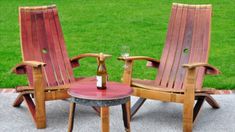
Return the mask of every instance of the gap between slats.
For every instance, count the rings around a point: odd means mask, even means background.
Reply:
[[[178,25],[181,25],[181,21],[183,8],[182,7],[178,7],[177,10],[176,16],[176,20],[175,20],[173,28],[174,28],[173,30],[170,48],[168,55],[166,64],[164,72],[161,83],[160,85],[163,86],[168,87],[169,81],[171,81],[171,77],[173,76],[170,76],[173,69],[174,68],[177,68],[175,67],[174,67],[174,63],[175,57],[177,53],[178,40],[179,36],[180,26]]]
[[[159,67],[159,71],[156,77],[156,85],[160,85],[162,80],[162,77],[164,72],[167,59],[168,55],[169,51],[168,53],[170,46],[171,38],[173,31],[172,31],[174,27],[174,22],[176,18],[176,12],[177,8],[176,6],[172,6],[172,10],[171,14],[170,21],[168,28],[167,37],[166,36],[166,41],[163,51],[161,59],[161,62]]]

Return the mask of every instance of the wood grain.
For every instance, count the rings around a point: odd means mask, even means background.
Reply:
[[[208,59],[210,44],[211,13],[212,8],[211,5],[195,5],[172,3],[172,9],[167,32],[166,40],[162,55],[158,66],[158,73],[155,80],[149,80],[133,79],[132,76],[133,61],[139,59],[134,59],[134,57],[127,57],[132,59],[125,59],[125,61],[131,69],[125,69],[123,75],[122,82],[131,86],[134,90],[133,95],[141,98],[132,106],[133,111],[132,117],[142,105],[146,99],[151,99],[169,102],[174,102],[183,104],[183,130],[186,132],[192,131],[193,127],[193,121],[196,119],[205,99],[213,108],[219,108],[218,104],[209,94],[213,93],[213,90],[206,90],[202,89],[202,86],[204,75],[209,74],[215,75],[220,73],[220,71],[214,67],[208,64]],[[194,108],[194,102],[196,98],[198,100]]]
[[[24,101],[25,101],[32,116],[36,124],[37,128],[46,128],[46,122],[45,101],[51,100],[64,99],[70,97],[67,93],[68,85],[74,82],[75,80],[71,63],[66,50],[64,39],[60,23],[57,9],[55,5],[49,6],[41,6],[23,7],[19,7],[19,19],[20,31],[21,49],[23,61],[12,69],[12,72],[19,74],[26,74],[29,82],[29,86],[19,88],[18,86],[17,91],[19,95],[16,99],[13,105],[17,108]],[[87,79],[79,79],[76,81],[85,80]],[[33,98],[30,96],[32,94]],[[34,101],[32,100],[34,97]]]
[[[68,132],[72,132],[73,130],[74,117],[75,107],[76,109],[76,104],[73,102],[71,102],[70,105],[69,117],[68,122]]]
[[[109,128],[110,130],[109,125],[109,107],[101,107],[101,111],[100,115],[101,119],[101,128],[102,132],[109,132]]]

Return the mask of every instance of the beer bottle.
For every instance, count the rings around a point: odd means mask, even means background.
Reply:
[[[100,58],[99,56],[98,60],[97,77],[96,75],[97,83],[97,88],[102,90],[105,89],[106,89],[107,74],[105,63],[105,61],[104,57],[102,53],[100,53]]]

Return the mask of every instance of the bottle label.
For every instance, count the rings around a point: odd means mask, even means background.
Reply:
[[[102,76],[96,76],[97,84],[96,83],[97,87],[102,87]]]

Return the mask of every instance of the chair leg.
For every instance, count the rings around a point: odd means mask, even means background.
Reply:
[[[193,110],[194,100],[190,103],[184,103],[183,114],[183,131],[186,132],[192,132],[193,126]],[[185,102],[187,102],[186,100]]]
[[[73,128],[74,118],[74,113],[76,105],[73,101],[72,103],[71,101],[70,106],[69,118],[68,125],[68,132],[72,132]]]
[[[146,100],[146,98],[139,98],[136,102],[131,108],[131,118],[134,116],[139,109],[144,103]]]
[[[43,79],[42,68],[40,67],[34,67],[33,70],[34,90],[35,88],[34,93],[35,108],[35,112],[36,126],[38,128],[45,128],[46,126],[46,118],[45,101],[45,90],[44,92],[45,88],[45,83]]]
[[[45,102],[40,102],[35,104],[37,105],[35,105],[32,99],[29,94],[25,94],[24,96],[23,94],[23,97],[26,103],[28,109],[31,114],[33,119],[35,123],[37,128],[39,129],[41,128],[45,128],[46,126],[46,119],[45,106]],[[44,105],[44,107],[38,107],[41,106]]]
[[[219,104],[217,102],[212,96],[208,94],[206,97],[206,100],[211,107],[215,109],[216,109],[220,108]]]
[[[201,96],[203,97],[198,97],[197,102],[194,107],[193,118],[193,123],[195,121],[200,111],[205,100],[205,97]]]
[[[35,96],[35,109],[36,107],[35,111],[36,121],[36,126],[38,129],[45,128],[46,128],[46,113],[45,106],[45,102],[44,98],[40,98],[39,96],[39,98]]]
[[[24,98],[27,107],[34,121],[35,122],[36,122],[35,111],[35,105],[32,99],[29,94],[25,94],[24,96],[23,94],[23,100]]]
[[[101,107],[101,114],[100,112],[101,120],[101,124],[102,132],[109,132],[109,107],[103,106],[105,107]]]
[[[92,107],[99,116],[100,116],[100,107],[92,106]]]
[[[24,101],[23,96],[24,95],[20,93],[15,100],[13,104],[13,107],[19,107],[22,103]]]
[[[123,119],[124,124],[125,128],[125,130],[126,132],[130,132],[131,131],[130,128],[130,101],[129,101],[124,104],[122,104]]]

